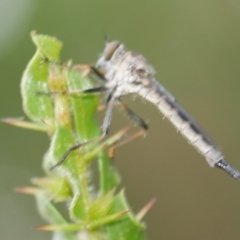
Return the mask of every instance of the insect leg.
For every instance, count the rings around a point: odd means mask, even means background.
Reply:
[[[125,111],[125,112],[131,120],[132,120],[142,129],[131,135],[128,135],[120,139],[119,141],[109,148],[108,154],[110,158],[112,158],[114,154],[114,150],[118,147],[132,140],[145,134],[148,129],[148,125],[146,124],[144,120],[143,120],[138,116],[131,110],[119,99],[118,98],[117,102],[121,109]]]
[[[94,74],[101,80],[105,82],[107,81],[105,77],[104,78],[105,71],[102,69],[98,69],[92,66],[91,69]]]
[[[108,89],[103,86],[99,86],[99,87],[92,88],[84,90],[82,90],[82,93],[97,94],[97,93],[106,92]]]
[[[143,119],[142,119],[131,110],[119,99],[118,98],[117,102],[121,109],[124,110],[128,117],[132,120],[141,128],[146,131],[148,130],[148,126]]]
[[[112,112],[115,100],[116,99],[112,98],[107,102],[107,109],[103,124],[102,129],[102,134],[101,136],[94,139],[86,142],[84,143],[77,144],[69,148],[59,161],[57,163],[50,167],[50,170],[52,170],[63,163],[72,152],[78,149],[83,146],[87,145],[91,143],[99,141],[106,137],[108,135],[111,123],[112,116]]]
[[[87,93],[92,94],[96,94],[104,92],[108,91],[106,90],[108,89],[102,86],[98,86],[100,87],[96,87],[84,90],[70,90],[70,91],[68,90],[59,92],[57,91],[51,91],[46,93],[44,92],[36,92],[36,94],[41,95],[70,95],[85,94],[83,93],[89,94]]]
[[[82,65],[76,65],[72,67],[75,69],[79,70],[84,73],[82,74],[85,76],[92,72],[93,74],[97,76],[99,80],[106,82],[107,81],[104,76],[105,74],[105,70],[100,68],[97,68],[91,65],[84,65],[80,64]]]
[[[115,99],[111,97],[113,96],[109,96],[109,98],[107,100],[107,108],[103,123],[102,130],[102,137],[104,137],[108,135],[110,129],[112,117],[113,105],[114,107]]]
[[[99,138],[96,138],[92,140],[88,141],[84,143],[78,144],[73,146],[68,149],[58,162],[49,168],[50,171],[54,169],[63,163],[72,152],[78,149],[79,149],[79,148],[94,142],[98,141],[102,139],[102,137],[97,137]]]

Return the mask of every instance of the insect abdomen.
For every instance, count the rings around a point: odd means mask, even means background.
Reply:
[[[214,166],[217,162],[224,158],[223,154],[220,152],[208,138],[205,132],[193,118],[179,105],[175,99],[166,89],[162,87],[159,83],[155,82],[156,85],[152,89],[150,93],[148,89],[143,89],[138,93],[148,100],[158,107],[158,108],[166,118],[170,120],[177,130],[179,132],[188,140],[188,143],[195,147],[198,151],[200,153],[205,156],[206,159],[210,166]]]

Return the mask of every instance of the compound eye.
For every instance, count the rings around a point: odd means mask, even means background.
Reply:
[[[142,68],[138,68],[136,71],[138,75],[140,78],[144,78],[149,77],[149,73],[146,69]]]
[[[105,49],[103,53],[103,55],[105,59],[106,60],[110,60],[112,57],[115,51],[116,51],[120,44],[120,42],[116,41],[111,42],[107,43]]]

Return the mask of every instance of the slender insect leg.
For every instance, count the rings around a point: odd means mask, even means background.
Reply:
[[[138,116],[131,110],[122,102],[119,99],[117,102],[122,110],[124,110],[129,118],[135,122],[139,127],[146,131],[148,130],[148,126],[143,119],[142,119]]]
[[[99,87],[92,88],[84,90],[82,90],[82,93],[96,94],[100,93],[105,92],[108,90],[107,88],[103,86],[99,86]]]
[[[118,99],[117,102],[121,109],[125,111],[125,112],[131,120],[132,120],[143,130],[138,131],[135,133],[131,135],[128,135],[121,139],[115,144],[111,147],[109,149],[108,154],[110,158],[112,158],[114,154],[114,150],[118,147],[132,140],[145,134],[148,129],[148,125],[146,124],[144,120],[143,120],[138,116],[123,103]]]
[[[91,67],[92,72],[101,80],[105,82],[107,81],[105,77],[104,78],[105,71],[102,69],[98,69],[94,67]]]
[[[101,86],[97,87],[96,87],[84,90],[70,90],[70,91],[68,90],[59,92],[57,91],[50,91],[46,93],[44,92],[36,92],[36,94],[41,95],[69,95],[86,94],[96,94],[104,92],[108,91],[107,90],[105,87]]]
[[[102,135],[99,137],[89,141],[75,145],[69,148],[59,161],[54,165],[50,167],[50,170],[52,170],[63,163],[72,152],[78,149],[83,146],[85,146],[91,143],[99,141],[106,137],[108,135],[111,123],[113,106],[114,106],[115,99],[112,98],[107,104],[107,109],[103,124],[102,129]]]
[[[97,137],[99,138],[96,138],[87,142],[75,145],[69,148],[57,163],[50,167],[49,170],[53,170],[54,169],[63,163],[72,152],[78,149],[79,149],[79,148],[94,142],[99,141],[103,138],[101,137]]]
[[[99,86],[97,87],[96,87],[84,90],[76,90],[66,91],[61,94],[65,94],[68,95],[83,94],[96,94],[104,92],[108,91],[106,90],[108,89],[103,86]]]
[[[107,101],[107,108],[103,123],[102,130],[102,137],[104,137],[108,135],[110,129],[112,117],[113,105],[114,107],[115,99],[113,98],[109,98]]]
[[[104,86],[100,86],[96,87],[84,90],[73,90],[69,91],[67,90],[63,92],[57,93],[60,94],[70,95],[83,94],[96,94],[104,92],[108,91],[107,90]],[[50,94],[52,93],[51,91]]]
[[[36,92],[36,94],[41,95],[55,95],[59,94],[68,95],[75,95],[85,93],[99,93],[107,91],[107,90],[105,87],[101,86],[100,87],[96,87],[91,89],[81,90],[70,90],[72,91],[66,90],[61,92],[55,91],[51,91],[46,93],[44,92]],[[93,66],[85,64],[79,64],[81,65],[77,65],[73,66],[73,69],[76,69],[82,71],[84,76],[86,76],[91,72],[98,77],[98,79],[104,82],[106,82],[106,80],[104,76],[105,72],[103,69],[98,69]],[[46,58],[44,58],[44,61],[50,61]]]
[[[103,69],[99,69],[91,65],[87,65],[87,64],[85,65],[77,65],[73,66],[73,68],[81,71],[82,73],[83,71],[83,76],[86,76],[92,72],[94,74],[101,80],[105,82],[106,80],[104,76],[105,72],[105,70]]]

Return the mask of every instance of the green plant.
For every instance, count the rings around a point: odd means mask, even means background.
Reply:
[[[126,199],[124,190],[116,191],[121,180],[108,155],[106,149],[121,139],[126,134],[127,129],[122,130],[101,142],[93,143],[83,147],[77,151],[72,152],[64,163],[52,171],[48,169],[57,162],[69,148],[78,142],[86,142],[99,136],[100,130],[95,121],[95,114],[100,101],[96,95],[74,94],[76,95],[61,94],[62,92],[86,89],[92,86],[91,80],[72,67],[71,61],[65,64],[59,64],[59,56],[63,44],[55,38],[31,32],[31,37],[37,48],[36,52],[24,72],[21,83],[21,89],[24,112],[31,121],[27,122],[13,119],[6,119],[5,122],[18,126],[45,132],[50,136],[50,146],[43,160],[43,169],[46,175],[41,178],[35,178],[32,182],[36,187],[23,187],[18,189],[19,192],[35,195],[38,210],[42,217],[49,225],[38,226],[38,229],[53,231],[53,239],[70,240],[84,239],[129,240],[146,240],[143,224],[140,220],[149,207],[151,203],[137,216],[132,213]],[[92,190],[90,173],[90,163],[96,159],[98,160],[99,182],[99,189]],[[57,202],[67,202],[69,220],[65,219],[57,208]]]

